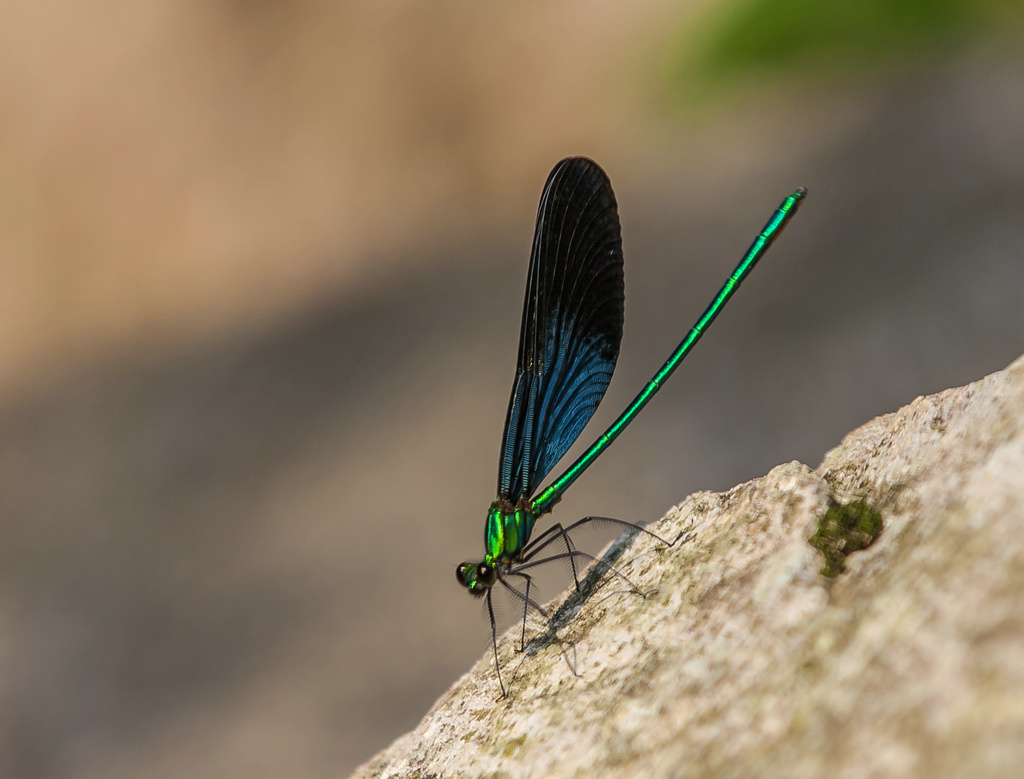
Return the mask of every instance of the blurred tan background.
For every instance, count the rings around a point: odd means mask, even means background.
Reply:
[[[881,0],[829,15],[808,0],[749,0],[737,3],[560,1],[511,4],[239,0],[49,3],[10,0],[0,8],[0,775],[14,777],[341,776],[407,728],[490,644],[486,618],[454,581],[454,564],[482,553],[483,515],[492,497],[537,198],[550,167],[562,156],[586,153],[606,167],[618,194],[627,262],[626,332],[617,376],[586,442],[616,415],[684,334],[779,200],[800,184],[811,189],[805,208],[674,381],[556,509],[562,520],[593,513],[649,522],[695,489],[723,489],[793,458],[813,464],[850,429],[919,395],[978,378],[1024,353],[1024,41],[1015,2],[915,0],[894,15]]]

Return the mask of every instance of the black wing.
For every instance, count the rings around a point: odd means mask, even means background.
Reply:
[[[517,371],[510,398],[499,462],[498,496],[514,503],[521,497],[530,498],[543,479],[580,434],[598,406],[611,379],[622,338],[624,294],[623,262],[616,202],[608,177],[596,163],[584,158],[568,158],[557,164],[550,174],[540,200],[521,328]]]

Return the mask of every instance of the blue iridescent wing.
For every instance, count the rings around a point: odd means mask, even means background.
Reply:
[[[558,163],[549,176],[541,197],[532,252],[521,329],[517,369],[509,404],[499,462],[498,497],[516,503],[521,497],[529,499],[541,481],[575,441],[601,401],[612,376],[622,336],[624,295],[623,262],[617,205],[608,177],[596,163],[584,158],[569,158]]]

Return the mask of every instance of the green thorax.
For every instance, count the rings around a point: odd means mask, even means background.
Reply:
[[[488,511],[485,530],[486,563],[493,565],[499,563],[510,563],[516,559],[530,538],[536,515],[526,507],[513,505],[507,501],[495,500]]]

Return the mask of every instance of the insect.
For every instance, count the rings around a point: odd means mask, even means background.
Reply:
[[[669,378],[798,209],[807,191],[800,188],[782,202],[710,304],[663,366],[603,434],[547,488],[537,490],[541,482],[579,436],[599,404],[612,377],[622,337],[624,297],[623,260],[617,204],[608,177],[594,161],[577,156],[560,161],[550,173],[541,196],[529,268],[516,369],[500,450],[497,497],[487,512],[484,537],[485,551],[482,561],[461,563],[456,570],[457,579],[473,596],[486,598],[499,685],[506,695],[498,663],[497,630],[491,593],[498,583],[524,605],[524,640],[526,611],[531,607],[547,619],[547,614],[530,596],[532,580],[526,570],[553,560],[569,560],[578,589],[576,559],[593,560],[592,556],[575,549],[568,534],[589,522],[600,521],[644,529],[632,523],[606,518],[586,517],[566,526],[556,523],[534,538],[535,521],[550,511],[570,485],[611,445]]]

